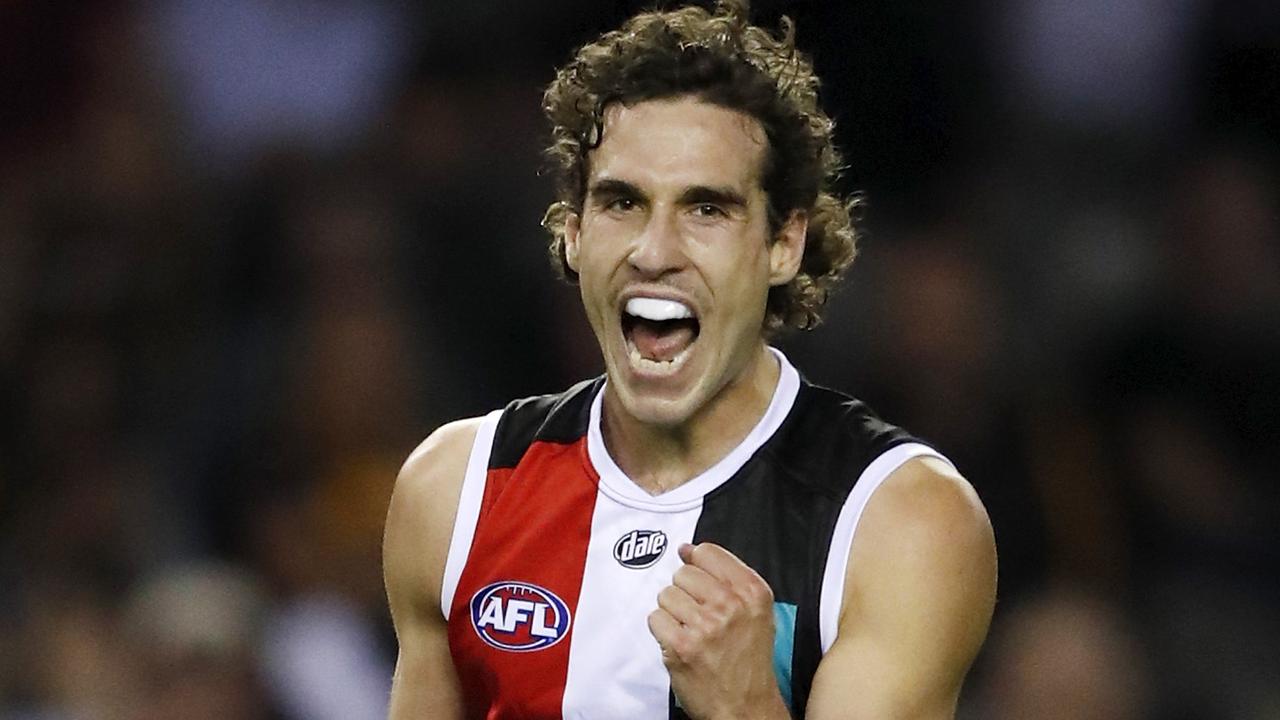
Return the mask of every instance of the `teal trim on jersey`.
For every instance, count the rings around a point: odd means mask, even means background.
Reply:
[[[774,670],[782,697],[789,711],[794,713],[791,684],[793,652],[797,606],[790,603],[774,602],[773,607],[774,623],[775,627],[773,661]]]

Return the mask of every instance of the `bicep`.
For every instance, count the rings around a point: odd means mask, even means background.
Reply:
[[[872,497],[859,523],[852,548],[837,639],[822,660],[812,687],[808,718],[879,718],[910,720],[940,720],[953,717],[962,681],[986,634],[995,598],[995,549],[989,521],[970,485],[939,461],[915,460],[897,470]]]
[[[462,421],[437,430],[407,461],[398,478],[389,508],[384,537],[384,579],[399,648],[389,713],[391,720],[406,718],[461,718],[463,709],[448,644],[447,629],[440,602],[442,578],[460,490],[477,425],[476,421]]]
[[[403,545],[389,527],[384,560],[388,598],[399,648],[393,680],[389,712],[389,720],[405,720],[421,718],[461,719],[463,710],[458,685],[448,647],[447,624],[440,609],[438,592],[427,592],[425,588],[436,588],[430,577],[436,574],[416,568],[400,567],[402,560],[395,558],[408,553],[400,553],[397,545]]]

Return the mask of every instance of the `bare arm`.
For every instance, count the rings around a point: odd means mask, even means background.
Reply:
[[[448,647],[446,625],[440,606],[444,567],[468,457],[479,423],[479,418],[447,424],[433,433],[409,458],[400,472],[389,508],[384,537],[384,579],[399,646],[389,711],[390,720],[417,718],[462,719],[463,709],[458,684]]]
[[[852,546],[837,639],[823,659],[816,674],[807,710],[810,719],[949,720],[954,717],[962,681],[985,637],[995,602],[996,554],[990,522],[973,489],[951,467],[935,459],[915,459],[893,473],[873,495],[860,520]]]

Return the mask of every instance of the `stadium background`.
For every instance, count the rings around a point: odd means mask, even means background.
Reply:
[[[0,4],[0,718],[361,720],[381,716],[395,649],[378,575],[381,521],[398,463],[435,425],[600,371],[573,289],[552,280],[538,223],[551,191],[540,170],[540,89],[573,48],[640,7],[636,2],[408,3],[353,0],[172,0],[65,3],[18,0]],[[1001,591],[993,633],[962,698],[961,717],[1191,720],[1280,718],[1280,541],[1280,192],[1280,4],[1199,0],[985,0],[834,3],[757,1],[758,19],[796,18],[802,48],[813,54],[850,168],[844,182],[870,199],[862,255],[819,330],[780,342],[812,379],[850,391],[944,449],[981,491],[1000,543]]]

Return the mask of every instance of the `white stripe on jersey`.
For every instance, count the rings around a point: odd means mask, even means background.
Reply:
[[[496,410],[486,415],[477,430],[466,468],[444,571],[441,593],[441,607],[444,618],[448,620],[454,595],[469,554],[477,524],[486,483],[489,460],[498,422],[503,410]]]
[[[670,583],[681,562],[676,551],[680,544],[690,542],[702,508],[701,504],[676,512],[642,511],[616,502],[604,493],[598,494],[592,520],[592,540],[589,544],[571,646],[562,712],[566,720],[667,720],[669,677],[663,665],[659,646],[648,630],[647,617],[657,606],[657,594]],[[663,532],[667,539],[662,556],[655,565],[644,569],[627,569],[614,556],[614,544],[634,530],[654,530]]]
[[[667,493],[652,497],[627,477],[609,456],[601,430],[603,388],[593,401],[588,429],[588,454],[601,478],[570,653],[563,707],[565,720],[667,720],[669,677],[662,663],[660,648],[648,630],[647,615],[657,608],[657,596],[681,565],[676,548],[691,541],[701,513],[703,496],[733,476],[779,428],[793,406],[800,385],[798,373],[781,353],[769,348],[780,364],[780,377],[768,409],[744,440],[715,466]],[[635,530],[659,530],[667,536],[666,548],[657,564],[645,569],[629,569],[614,558],[614,543]]]

